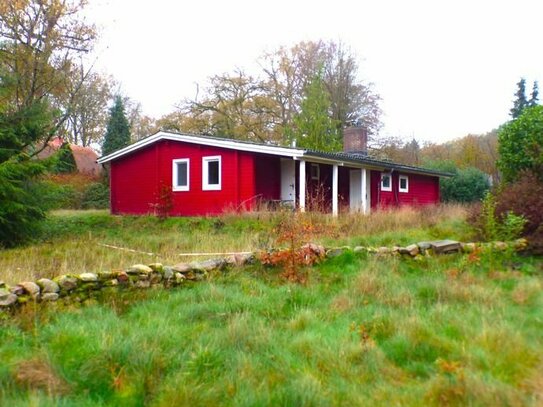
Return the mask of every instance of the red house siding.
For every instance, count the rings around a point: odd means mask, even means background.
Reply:
[[[189,167],[189,191],[172,191],[173,210],[170,215],[195,215],[218,214],[228,210],[250,209],[254,203],[255,185],[254,157],[251,153],[174,141],[163,140],[112,162],[111,169],[111,189],[116,192],[111,197],[112,213],[145,214],[154,212],[154,206],[158,203],[160,190],[163,186],[171,191],[172,185],[172,160],[177,159],[188,158],[190,162]],[[202,158],[208,156],[221,156],[221,190],[213,191],[203,191],[202,186]]]
[[[434,176],[430,176],[414,174],[407,174],[394,172],[392,175],[392,191],[381,191],[381,176],[382,172],[371,170],[371,208],[382,207],[383,208],[400,205],[420,205],[435,204],[439,203],[439,178]],[[408,177],[408,192],[399,192],[399,175],[404,175]]]
[[[254,154],[255,168],[255,193],[257,201],[268,200],[276,200],[280,199],[281,191],[281,158],[276,156],[272,156],[261,154]]]
[[[170,214],[179,216],[214,215],[228,211],[249,210],[254,209],[260,200],[275,200],[281,197],[281,158],[277,156],[170,140],[160,140],[150,145],[144,146],[132,152],[110,161],[111,211],[115,214],[155,214],[161,195],[165,192],[171,196],[173,207]],[[439,180],[438,176],[392,173],[392,191],[380,191],[381,172],[373,170],[370,172],[371,208],[404,205],[415,205],[434,204],[439,202]],[[311,179],[311,162],[306,162],[306,207],[310,210],[320,210],[331,211],[332,201],[332,164],[318,164],[320,171],[319,181]],[[221,190],[205,191],[202,187],[203,156],[221,156]],[[189,159],[189,191],[172,191],[172,167],[174,159]],[[350,167],[339,165],[338,170],[338,196],[340,210],[348,210],[350,189]],[[407,175],[409,180],[408,192],[399,192],[399,175]],[[299,164],[297,160],[295,168],[296,200],[298,199],[299,175]]]

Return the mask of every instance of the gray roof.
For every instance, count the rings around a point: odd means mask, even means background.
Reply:
[[[303,157],[328,160],[340,163],[347,164],[351,163],[357,165],[363,164],[372,167],[398,171],[443,177],[450,177],[454,174],[419,167],[400,164],[387,160],[379,159],[367,154],[359,152],[348,153],[346,152],[326,152],[315,150],[296,147],[281,146],[273,143],[266,143],[234,139],[206,135],[182,133],[168,130],[162,130],[141,140],[132,145],[124,148],[107,156],[101,157],[98,162],[107,161],[109,157],[124,155],[123,150],[130,151],[134,148],[138,148],[138,144],[145,145],[145,140],[155,136],[159,133],[167,133],[180,136],[190,136],[203,139],[221,141],[226,141],[242,145],[261,146],[265,146],[273,149],[274,147],[283,151],[290,150],[294,153],[298,153],[303,152]]]

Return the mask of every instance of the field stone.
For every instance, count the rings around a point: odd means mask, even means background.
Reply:
[[[160,282],[162,279],[162,274],[159,272],[155,272],[151,275],[150,280],[151,284],[155,284]]]
[[[444,240],[434,241],[430,242],[432,248],[436,254],[443,254],[448,253],[457,252],[461,251],[461,246],[460,242],[452,240],[446,240],[448,239]]]
[[[367,249],[363,246],[355,246],[353,249],[354,252],[357,253],[361,253],[367,251]]]
[[[514,249],[518,251],[522,251],[526,249],[528,247],[528,243],[527,239],[523,238],[519,238],[521,239],[516,239],[513,243],[513,245]]]
[[[476,247],[476,244],[474,243],[461,243],[461,247],[463,252],[467,253],[471,253],[475,251]]]
[[[119,285],[119,281],[116,279],[111,279],[104,282],[103,285],[107,287],[112,287],[117,286]]]
[[[25,291],[23,287],[18,285],[9,288],[10,293],[11,293],[18,296],[23,295]]]
[[[79,278],[84,282],[97,282],[98,280],[98,276],[94,273],[83,273],[79,275]]]
[[[505,251],[508,247],[507,243],[501,241],[497,241],[493,243],[494,248],[499,251]]]
[[[163,264],[159,263],[151,263],[153,264],[148,264],[148,267],[152,269],[152,271],[161,273],[163,270]]]
[[[408,254],[413,257],[417,256],[419,253],[420,252],[419,247],[417,244],[412,244],[405,247],[405,248]]]
[[[176,271],[175,276],[176,283],[180,284],[181,283],[186,279],[185,275],[179,272],[177,272]]]
[[[153,270],[151,267],[141,264],[137,264],[132,266],[126,271],[129,274],[147,274],[153,272]]]
[[[167,266],[163,268],[163,276],[165,280],[169,280],[173,278],[174,277],[174,273],[172,268]]]
[[[117,273],[112,271],[100,271],[102,272],[98,272],[97,275],[99,281],[107,281],[112,279],[116,277],[117,275]]]
[[[123,271],[123,272],[118,273],[117,279],[119,283],[127,283],[129,281],[129,277],[127,273]]]
[[[52,280],[46,278],[42,278],[37,281],[37,283],[41,288],[41,290],[43,294],[48,293],[57,293],[61,290],[58,284]]]
[[[242,254],[237,253],[239,254],[234,254],[227,256],[224,260],[225,264],[233,266],[238,266],[238,267],[242,266],[251,262],[255,255],[246,253]]]
[[[34,298],[38,297],[40,293],[40,288],[36,283],[32,282],[22,282],[18,284],[19,286],[23,287],[24,291]]]
[[[135,283],[135,287],[138,288],[149,288],[151,284],[149,280],[140,280]]]
[[[46,293],[44,293],[41,298],[44,301],[54,301],[58,300],[59,296],[59,294],[58,293],[48,292]]]
[[[62,290],[69,291],[73,290],[77,288],[78,282],[77,278],[70,276],[66,275],[62,275],[58,277],[53,281],[56,281]]]
[[[425,250],[427,250],[431,248],[431,246],[430,242],[423,241],[425,242],[418,242],[417,245],[419,248],[421,252]]]
[[[307,243],[300,248],[304,249],[308,249],[320,257],[324,257],[326,254],[326,249],[321,245],[314,243]]]
[[[377,248],[377,254],[384,255],[384,254],[388,254],[392,253],[392,249],[388,247],[383,247],[385,246]],[[402,249],[401,247],[400,250]]]
[[[210,259],[205,261],[197,262],[193,262],[192,261],[191,266],[194,270],[201,271],[199,270],[205,271],[209,271],[213,270],[220,269],[224,264],[225,263],[223,259]]]
[[[0,307],[7,307],[12,305],[17,302],[18,296],[10,292],[6,289],[4,288],[0,288]]]
[[[186,273],[192,270],[192,268],[190,264],[186,263],[180,263],[175,265],[170,269],[174,272],[185,273]]]

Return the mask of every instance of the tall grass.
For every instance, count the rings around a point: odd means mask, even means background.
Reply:
[[[214,218],[170,218],[163,220],[152,217],[111,216],[105,211],[71,211],[63,210],[52,213],[45,225],[43,235],[36,237],[34,244],[20,248],[0,251],[0,280],[13,283],[26,279],[33,279],[67,273],[120,269],[135,263],[147,263],[157,261],[167,264],[175,264],[182,261],[190,261],[195,258],[179,256],[183,253],[250,251],[260,250],[276,244],[277,238],[275,227],[286,217],[295,215],[287,212],[261,212],[241,214],[228,214]],[[378,211],[369,216],[345,214],[338,217],[313,213],[299,214],[315,226],[313,240],[328,245],[358,244],[367,245],[408,244],[418,240],[442,238],[465,238],[464,208],[457,206],[441,206],[417,209],[403,208],[392,211]],[[100,246],[103,244],[132,249],[143,253],[136,253]]]
[[[18,314],[14,322],[3,322],[0,331],[0,405],[80,405],[225,406],[434,405],[536,405],[542,402],[541,389],[543,350],[541,311],[543,305],[542,282],[535,259],[500,258],[494,270],[481,271],[478,265],[459,255],[432,258],[419,262],[346,253],[311,270],[307,285],[287,284],[278,277],[279,270],[255,268],[214,275],[210,281],[172,291],[149,291],[134,298],[104,298],[92,306],[39,311],[28,308]],[[520,262],[526,268],[513,273],[507,268]]]

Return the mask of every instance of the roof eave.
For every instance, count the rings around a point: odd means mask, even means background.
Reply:
[[[226,139],[202,137],[200,136],[169,132],[163,131],[159,131],[153,135],[141,140],[122,149],[116,151],[106,156],[100,157],[96,162],[103,164],[161,140],[170,140],[190,143],[193,144],[201,144],[215,147],[231,149],[242,151],[276,155],[280,156],[296,158],[303,156],[305,150],[283,147],[239,142]]]

